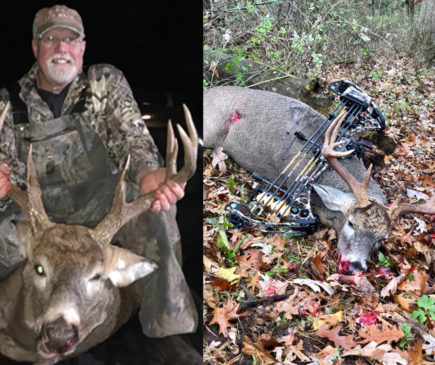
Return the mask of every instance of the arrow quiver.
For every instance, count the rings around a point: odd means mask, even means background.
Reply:
[[[229,220],[237,228],[249,227],[270,232],[280,232],[290,236],[303,236],[317,228],[318,219],[312,213],[310,205],[310,185],[327,168],[327,162],[321,154],[322,145],[324,134],[332,122],[340,115],[346,114],[336,140],[346,142],[336,149],[348,150],[355,149],[354,154],[361,154],[363,149],[361,143],[355,139],[364,132],[372,130],[379,131],[385,129],[385,119],[367,94],[355,84],[345,79],[329,83],[328,88],[332,91],[334,105],[333,109],[317,128],[312,135],[308,137],[304,135],[303,131],[295,131],[295,137],[305,142],[302,148],[288,163],[272,182],[255,172],[250,176],[254,181],[254,188],[246,203],[231,202],[225,208],[229,213]]]

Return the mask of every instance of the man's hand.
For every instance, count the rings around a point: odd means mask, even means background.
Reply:
[[[141,193],[144,194],[148,193],[156,189],[156,199],[153,203],[152,207],[154,212],[158,212],[161,210],[167,211],[170,209],[171,205],[175,203],[180,199],[184,197],[184,192],[185,184],[181,185],[171,180],[165,181],[165,168],[161,168],[154,170],[141,179],[140,184]]]
[[[5,197],[10,189],[11,186],[10,179],[11,170],[7,164],[1,162],[0,165],[0,199]]]

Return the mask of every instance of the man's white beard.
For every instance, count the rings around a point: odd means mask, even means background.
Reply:
[[[64,85],[68,84],[75,78],[77,71],[75,63],[73,59],[69,55],[65,54],[56,54],[49,59],[48,58],[47,64],[47,68],[48,76],[51,80],[53,82],[57,84]],[[62,64],[57,64],[53,63],[53,59],[61,59],[67,61],[66,63]]]

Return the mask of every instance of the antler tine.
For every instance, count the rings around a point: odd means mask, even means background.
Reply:
[[[142,196],[131,202],[125,202],[125,196],[126,184],[124,180],[128,166],[126,166],[123,171],[116,189],[113,204],[110,211],[91,233],[101,245],[108,244],[116,232],[128,221],[141,213],[150,209],[155,197],[154,191]],[[189,136],[178,124],[178,129],[183,143],[184,151],[184,166],[176,175],[176,160],[178,149],[178,144],[174,136],[172,125],[169,121],[168,130],[168,138],[167,155],[166,180],[170,179],[180,184],[184,183],[194,174],[196,167],[198,137],[189,110],[183,104]]]
[[[197,132],[192,119],[191,114],[189,110],[184,103],[183,106],[188,134],[184,130],[180,125],[176,125],[183,144],[184,154],[184,165],[180,171],[174,176],[170,178],[180,184],[184,183],[192,177],[196,170],[197,151],[198,141],[198,137]]]
[[[325,138],[323,147],[321,153],[325,157],[329,164],[348,185],[355,197],[358,206],[363,207],[367,206],[369,203],[368,195],[367,191],[371,173],[372,166],[371,164],[365,175],[362,183],[359,183],[352,175],[336,158],[350,155],[354,150],[343,152],[334,151],[334,148],[344,143],[345,141],[335,142],[342,123],[345,118],[347,110],[343,109],[335,120],[331,124],[325,134]]]
[[[389,208],[388,213],[391,220],[393,220],[398,217],[401,213],[406,212],[411,212],[425,214],[435,214],[435,195],[433,195],[425,204],[400,203],[401,197],[396,198]]]
[[[178,153],[178,142],[175,137],[172,124],[170,119],[168,123],[167,137],[166,160],[166,174],[165,179],[168,180],[172,175],[176,174],[176,167],[177,161],[176,161]]]

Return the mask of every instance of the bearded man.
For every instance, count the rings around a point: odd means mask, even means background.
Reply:
[[[78,12],[61,4],[38,10],[34,18],[32,48],[36,61],[28,73],[17,82],[0,91],[0,110],[10,104],[0,136],[0,238],[0,277],[5,277],[23,258],[23,245],[12,222],[24,219],[19,207],[6,197],[11,181],[20,186],[25,187],[26,166],[25,161],[30,144],[32,144],[33,158],[40,182],[45,209],[51,220],[60,223],[95,226],[110,209],[115,185],[127,156],[131,155],[127,200],[158,188],[152,212],[146,213],[126,225],[115,237],[115,242],[157,262],[159,267],[155,272],[143,279],[146,295],[142,298],[139,316],[144,334],[152,338],[195,331],[197,323],[197,314],[180,266],[181,261],[178,229],[176,225],[174,203],[184,195],[184,187],[170,181],[164,182],[164,170],[161,157],[143,121],[129,85],[122,72],[108,64],[97,64],[83,69],[83,58],[86,46],[83,22]]]

